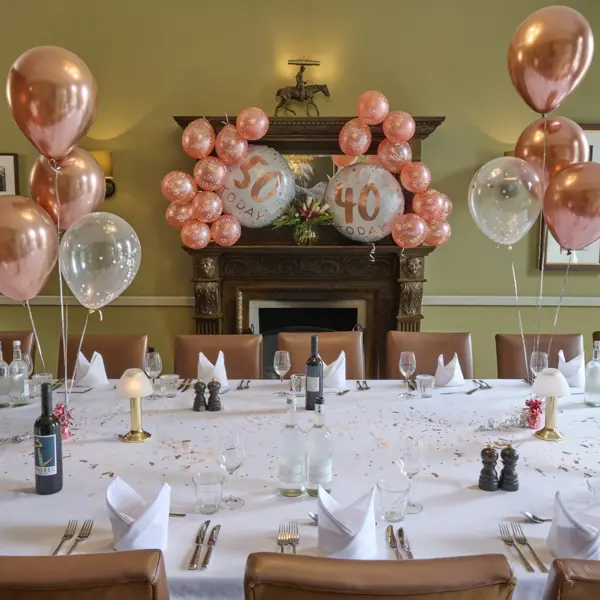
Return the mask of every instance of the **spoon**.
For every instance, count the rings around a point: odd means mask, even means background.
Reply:
[[[538,524],[546,522],[551,522],[552,520],[553,519],[543,518],[536,515],[526,511],[522,511],[521,514],[529,521],[533,523],[537,523]]]
[[[318,514],[312,512],[308,512],[308,516],[317,524],[318,524]]]

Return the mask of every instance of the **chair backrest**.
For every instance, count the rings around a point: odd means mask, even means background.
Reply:
[[[262,334],[228,334],[224,335],[179,335],[175,336],[174,359],[174,370],[181,378],[196,378],[198,373],[198,365],[199,353],[201,352],[214,364],[217,359],[219,351],[223,351],[227,377],[234,379],[262,379],[262,355],[263,341]]]
[[[143,550],[137,551],[65,556],[0,556],[0,599],[7,600],[100,600],[169,600],[166,576],[162,553],[158,550]]]
[[[342,331],[338,332],[282,332],[278,334],[278,349],[290,352],[291,368],[287,376],[296,373],[304,373],[306,361],[310,355],[310,343],[312,335],[318,335],[319,345],[319,354],[323,361],[328,364],[336,360],[343,349],[346,356],[346,378],[349,380],[364,379],[365,375],[363,336],[363,331]]]
[[[144,369],[145,356],[148,350],[148,336],[144,334],[98,334],[86,333],[83,341],[82,352],[89,361],[95,351],[102,355],[108,379],[119,379],[127,368],[137,368]],[[80,340],[80,334],[69,334],[67,340],[67,354],[68,376],[72,377]],[[64,373],[63,341],[61,337],[60,344],[57,377],[62,378]]]
[[[548,578],[543,600],[597,600],[600,596],[600,562],[591,560],[558,559],[553,561]]]
[[[244,581],[245,600],[278,600],[285,598],[296,600],[358,600],[364,598],[387,600],[396,599],[411,600],[510,600],[516,581],[504,555],[486,555],[411,561],[366,561],[290,555],[274,553],[259,553],[248,556]]]
[[[495,335],[496,347],[498,379],[521,379],[530,377],[532,373],[526,373],[522,338],[520,334],[499,334]],[[584,352],[584,340],[582,334],[557,334],[553,336],[549,334],[541,334],[539,340],[539,350],[547,352],[552,337],[552,344],[548,358],[549,367],[558,368],[558,353],[562,348],[566,360],[570,360]],[[537,340],[537,334],[525,334],[525,342],[527,354],[527,363],[529,364],[531,355]]]
[[[8,363],[12,362],[13,358],[13,341],[20,341],[22,353],[29,353],[35,367],[35,362],[36,346],[35,337],[32,331],[2,331],[0,334],[0,342],[2,343],[3,359]]]
[[[473,359],[470,333],[445,333],[389,331],[387,337],[386,360],[386,378],[391,379],[402,379],[399,369],[399,360],[401,352],[405,351],[414,352],[416,359],[416,374],[428,374],[435,375],[439,355],[443,354],[445,365],[449,362],[457,352],[463,376],[468,379],[473,378]]]
[[[596,341],[600,341],[600,331],[594,331],[592,335],[594,343]]]

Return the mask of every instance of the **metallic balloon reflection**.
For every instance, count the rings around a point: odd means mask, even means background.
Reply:
[[[359,163],[341,169],[330,181],[325,192],[325,201],[329,206],[329,211],[334,217],[333,225],[344,235],[356,241],[368,243],[380,240],[391,233],[393,217],[404,212],[404,199],[401,186],[394,176],[380,166],[365,163]]]
[[[62,274],[69,288],[80,303],[88,309],[100,309],[121,295],[133,281],[139,269],[141,261],[141,246],[137,234],[125,220],[113,214],[102,212],[89,214],[77,220],[64,235],[59,249],[59,263]]]
[[[536,221],[541,211],[542,185],[538,172],[523,160],[515,157],[501,157],[488,162],[475,175],[470,184],[468,201],[471,214],[476,224],[487,237],[500,244],[511,245],[523,238]]]

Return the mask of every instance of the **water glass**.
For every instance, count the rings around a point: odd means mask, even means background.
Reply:
[[[417,391],[421,398],[431,398],[433,395],[433,391],[434,387],[435,377],[431,375],[421,374],[416,376]]]
[[[160,390],[162,395],[168,398],[174,398],[177,394],[179,383],[179,376],[175,374],[167,374],[163,375],[159,378],[159,384]]]
[[[399,363],[399,369],[404,378],[407,392],[401,393],[397,396],[406,398],[413,397],[408,384],[408,378],[415,372],[416,368],[416,355],[412,352],[401,352]]]
[[[378,502],[381,517],[388,522],[399,522],[403,521],[406,514],[407,503],[411,484],[407,484],[406,480],[398,479],[386,478],[378,481],[377,485],[378,493]]]
[[[215,471],[207,471],[196,474],[193,478],[193,482],[195,487],[195,511],[202,514],[212,514],[217,512],[221,503],[223,495],[223,482],[224,478],[223,474]]]
[[[417,475],[422,468],[424,459],[423,452],[423,443],[421,438],[417,436],[401,436],[399,455],[400,462],[407,477],[412,481],[413,477]],[[407,509],[408,514],[418,514],[423,511],[423,506],[418,503],[408,502]]]
[[[290,378],[290,382],[291,390],[292,394],[299,396],[304,396],[305,392],[305,374],[292,374]]]
[[[41,374],[36,374],[31,377],[32,385],[31,391],[31,395],[32,399],[37,400],[41,400],[41,385],[44,383],[52,384],[52,374],[48,373],[39,373]]]

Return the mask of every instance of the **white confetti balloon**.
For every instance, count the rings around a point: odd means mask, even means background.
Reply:
[[[394,176],[380,166],[366,163],[360,163],[343,168],[330,180],[325,193],[325,200],[334,218],[333,225],[345,236],[356,241],[371,243],[382,239],[391,233],[393,217],[404,212],[404,198],[400,184]]]
[[[293,175],[287,162],[280,153],[266,146],[250,145],[245,159],[239,164],[228,168],[228,174],[221,195],[225,212],[237,217],[243,227],[258,228],[270,225],[283,213],[294,197],[295,188]]]

